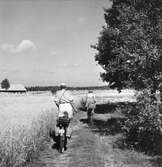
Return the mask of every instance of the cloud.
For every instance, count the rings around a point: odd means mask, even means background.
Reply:
[[[11,44],[6,43],[1,46],[2,50],[12,53],[20,53],[27,50],[32,50],[36,49],[36,46],[32,41],[28,40],[23,40],[16,46],[15,46]]]
[[[78,19],[79,23],[83,23],[87,20],[83,17],[81,17]]]
[[[32,49],[36,49],[36,47],[34,43],[32,41],[28,40],[24,40],[17,46],[16,50],[17,52],[21,52],[25,50]]]

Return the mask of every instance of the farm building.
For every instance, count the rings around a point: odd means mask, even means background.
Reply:
[[[7,89],[2,89],[0,86],[0,92],[4,92],[13,93],[25,93],[26,91],[26,89],[24,85],[20,84],[11,84],[9,88]]]

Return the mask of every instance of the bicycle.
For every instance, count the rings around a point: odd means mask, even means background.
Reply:
[[[64,153],[62,152],[67,149],[67,138],[66,134],[67,132],[67,128],[69,124],[69,119],[65,116],[61,117],[60,116],[58,120],[57,121],[57,125],[59,129],[58,132],[58,142],[57,140],[58,144],[57,142],[58,146],[58,150],[60,153]]]

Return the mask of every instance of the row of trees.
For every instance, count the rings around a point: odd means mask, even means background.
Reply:
[[[27,91],[50,91],[54,93],[59,89],[59,86],[32,86],[30,87],[26,87]],[[98,89],[99,90],[104,90],[109,88],[106,86],[90,86],[92,87],[88,86],[90,87],[68,87],[69,90],[94,90]]]

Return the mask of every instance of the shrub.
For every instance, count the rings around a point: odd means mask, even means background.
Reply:
[[[121,110],[124,112],[126,116],[126,120],[123,122],[122,129],[124,132],[126,136],[126,140],[127,144],[131,145],[147,153],[162,154],[162,115],[161,108],[160,104],[155,101],[152,100],[152,97],[149,91],[144,90],[137,98],[137,104],[135,105],[129,105]]]

